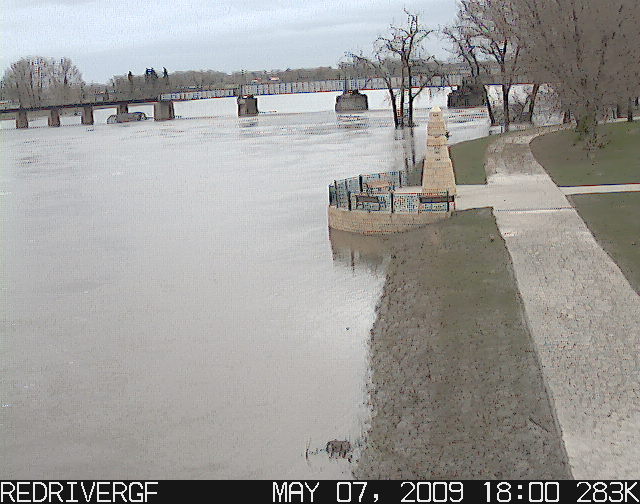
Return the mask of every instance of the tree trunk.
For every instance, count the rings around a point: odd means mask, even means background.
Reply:
[[[633,122],[634,120],[633,101],[632,97],[628,99],[627,116],[627,121],[629,122]]]
[[[580,139],[585,141],[588,150],[593,151],[597,145],[597,112],[593,109],[587,106],[587,107],[577,119],[577,124],[576,131],[578,134]]]
[[[509,99],[509,94],[511,86],[502,84],[503,103],[504,125],[504,131],[507,132],[510,130],[510,122]]]
[[[397,109],[396,96],[391,85],[392,84],[389,84],[388,91],[390,96],[394,121],[394,124],[395,128],[399,128],[399,119]]]
[[[398,110],[399,116],[399,127],[404,127],[405,123],[404,115],[405,107],[405,74],[403,69],[401,74],[401,78],[400,97]]]
[[[482,85],[483,93],[486,104],[489,117],[491,126],[497,126],[495,115],[493,109],[493,107],[490,100],[488,91],[486,86]]]
[[[540,84],[534,83],[530,98],[530,103],[526,118],[527,122],[533,124],[533,116],[537,95],[540,88]]]
[[[408,101],[408,126],[412,129],[415,125],[413,119],[413,104],[414,98],[411,90],[409,90]]]
[[[563,114],[563,124],[567,124],[571,122],[571,113],[569,110],[565,110]]]
[[[408,85],[408,125],[410,128],[414,128],[413,113],[413,104],[414,98],[412,88],[412,77],[411,66],[407,63]]]

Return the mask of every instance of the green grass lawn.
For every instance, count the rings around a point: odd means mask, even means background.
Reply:
[[[640,183],[640,122],[599,125],[599,133],[606,144],[604,148],[597,151],[591,160],[586,150],[577,140],[575,131],[563,131],[551,133],[538,137],[531,142],[531,149],[536,159],[546,170],[557,185],[566,186],[605,184]]]
[[[463,142],[450,146],[450,152],[453,163],[456,181],[457,184],[486,184],[486,178],[485,167],[487,147],[495,137],[485,137],[474,140]]]
[[[640,193],[614,193],[579,195],[570,196],[571,201],[601,246],[614,260],[635,290],[640,294]]]

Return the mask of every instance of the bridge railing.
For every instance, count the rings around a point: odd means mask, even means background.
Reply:
[[[387,84],[383,78],[359,78],[357,79],[342,79],[315,81],[293,82],[276,82],[245,84],[241,85],[236,89],[223,89],[188,91],[165,93],[159,97],[163,100],[183,100],[202,99],[234,96],[238,94],[245,95],[249,94],[255,96],[281,94],[327,92],[339,92],[348,89],[368,90],[387,89]],[[458,75],[449,75],[447,76],[437,76],[432,78],[430,85],[436,87],[461,85],[462,77]],[[393,77],[391,83],[394,88],[400,88],[402,82],[400,77]],[[413,77],[413,87],[418,87],[421,83],[419,77]]]

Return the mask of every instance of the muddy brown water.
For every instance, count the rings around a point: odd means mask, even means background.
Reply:
[[[417,154],[390,126],[388,111],[373,112],[340,120],[330,111],[313,113],[269,114],[246,120],[227,115],[157,123],[150,121],[118,125],[72,126],[2,131],[1,211],[2,239],[0,354],[0,472],[4,478],[342,478],[351,476],[351,465],[344,459],[330,459],[325,452],[305,459],[305,450],[322,450],[329,440],[359,440],[367,420],[368,338],[385,275],[385,262],[360,260],[339,244],[332,249],[326,223],[327,186],[333,179],[402,167],[408,154],[419,157],[424,141],[423,127],[416,134]],[[459,139],[486,134],[484,123],[458,124],[451,131]]]

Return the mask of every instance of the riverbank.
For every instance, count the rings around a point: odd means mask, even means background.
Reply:
[[[564,448],[526,322],[509,255],[489,209],[457,213],[452,219],[414,232],[396,236],[384,289],[377,311],[377,319],[371,331],[371,383],[370,398],[373,414],[365,445],[354,469],[356,478],[440,479],[461,478],[551,479],[571,477]]]

